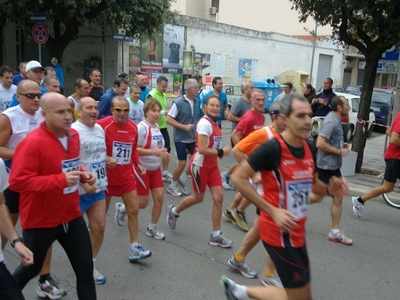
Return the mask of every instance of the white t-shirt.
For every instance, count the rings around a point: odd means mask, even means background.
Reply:
[[[6,166],[5,165],[3,159],[0,158],[0,193],[4,192],[5,188],[6,190],[8,186],[8,179],[9,177]],[[2,251],[1,238],[0,240],[0,262],[4,261],[4,256]]]
[[[96,192],[107,189],[108,181],[106,171],[106,149],[105,136],[104,131],[101,126],[97,124],[93,127],[89,127],[85,125],[79,121],[73,123],[71,127],[75,129],[79,133],[80,141],[80,164],[86,171],[94,173],[96,176],[96,184],[99,188]],[[82,187],[79,187],[79,195],[86,194]]]
[[[135,102],[130,98],[128,98],[129,106],[129,119],[136,123],[137,124],[143,120],[144,120],[144,112],[143,108],[144,106],[144,102],[140,100],[139,100],[136,102]]]
[[[5,89],[0,83],[0,113],[10,107],[14,94],[16,94],[17,90],[17,86],[15,85],[10,85],[12,86],[8,89]]]
[[[138,142],[137,147],[148,149],[165,148],[165,142],[161,132],[157,124],[152,125],[146,121],[142,121],[137,125],[138,131]],[[144,155],[139,157],[142,165],[148,170],[152,171],[156,170],[160,167],[161,163],[161,157],[154,155]],[[149,139],[149,131],[151,134],[151,139]]]
[[[213,132],[212,126],[210,122],[204,118],[201,118],[197,124],[196,130],[199,135],[204,135],[208,137],[212,136],[212,130]],[[196,152],[193,160],[193,164],[200,166],[203,166],[204,155],[199,153],[200,152]],[[206,147],[208,147],[210,143],[208,138],[206,142]]]

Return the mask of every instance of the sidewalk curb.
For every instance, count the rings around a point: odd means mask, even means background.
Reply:
[[[348,185],[350,192],[351,195],[356,194],[361,194],[361,195],[365,193],[371,189],[372,189],[371,187],[358,184],[356,184],[348,182]]]

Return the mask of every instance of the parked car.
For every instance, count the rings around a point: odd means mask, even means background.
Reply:
[[[349,115],[349,120],[350,128],[346,134],[345,132],[346,138],[345,136],[345,140],[350,141],[355,132],[355,130],[357,122],[357,115],[359,110],[360,102],[360,96],[352,94],[344,93],[335,93],[339,96],[343,96],[348,100],[350,108]],[[369,117],[368,122],[368,126],[366,130],[368,137],[372,134],[374,128],[374,124],[376,119],[373,109],[370,109]]]
[[[354,134],[357,122],[357,115],[359,110],[360,102],[360,96],[355,95],[346,93],[337,93],[336,92],[337,96],[341,96],[345,97],[348,101],[350,108],[349,113],[348,122],[343,122],[344,136],[344,142],[350,142]],[[321,126],[323,122],[323,118],[315,117],[313,119],[311,134],[315,139],[318,134]],[[368,122],[368,126],[366,130],[368,137],[372,134],[374,127],[375,119],[375,115],[372,109],[370,109],[369,117]]]
[[[346,89],[346,93],[357,95],[361,95],[361,91],[362,87],[361,85],[355,85],[353,86],[347,86]]]
[[[227,94],[227,96],[229,109],[230,109],[237,99],[241,97],[242,95],[241,89],[239,85],[229,84],[224,84],[223,86],[223,90],[221,90]],[[205,84],[204,86],[203,95],[212,90],[212,84]]]
[[[346,92],[344,88],[340,86],[335,86],[337,87],[332,87],[333,92],[336,93],[346,93]],[[317,93],[317,94],[323,92],[323,88],[320,88]]]
[[[394,90],[390,88],[391,89],[374,88],[373,91],[371,101],[371,107],[373,110],[375,114],[376,119],[376,123],[384,125],[388,125],[388,121],[389,113],[390,112],[392,111],[393,101],[395,95],[395,91]]]

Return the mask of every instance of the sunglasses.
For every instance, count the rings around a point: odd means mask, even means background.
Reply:
[[[118,113],[124,112],[122,113],[127,113],[129,112],[129,108],[124,108],[114,107],[113,110],[117,112]]]
[[[39,93],[38,94],[34,93],[18,93],[16,94],[22,95],[28,98],[29,99],[33,100],[37,97],[39,100],[43,94]]]

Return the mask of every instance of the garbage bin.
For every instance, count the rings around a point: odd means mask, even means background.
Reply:
[[[287,70],[281,74],[281,83],[290,82],[292,82],[294,88],[294,92],[297,93],[301,94],[302,92],[302,85],[307,84],[309,81],[309,74],[306,72],[298,70]]]

